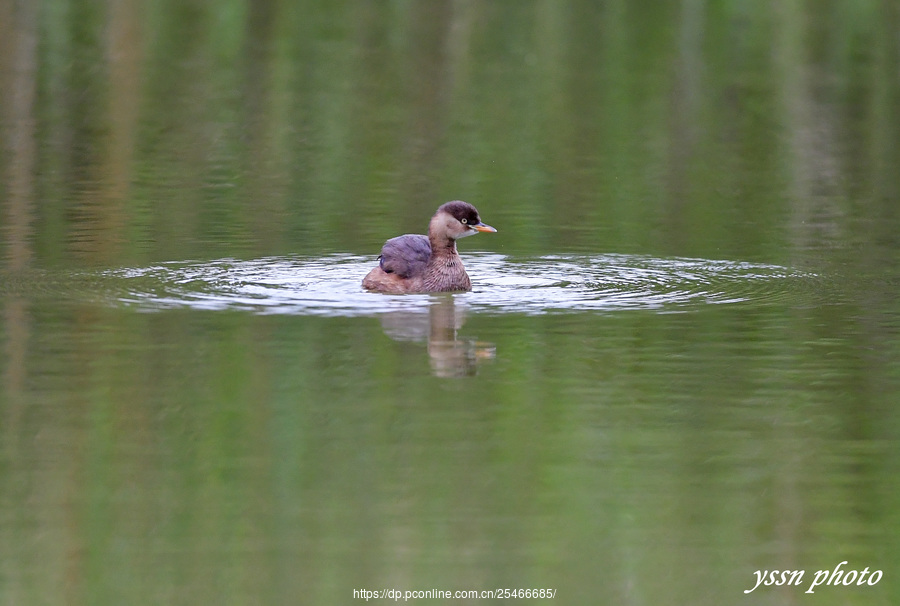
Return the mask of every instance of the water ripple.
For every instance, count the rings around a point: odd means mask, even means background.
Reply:
[[[475,312],[537,314],[638,309],[665,312],[691,311],[705,305],[774,302],[803,304],[816,280],[815,275],[779,266],[741,262],[620,255],[553,255],[520,259],[496,254],[471,254],[463,257],[475,288],[472,292],[456,294],[457,300]],[[359,286],[362,278],[375,262],[370,256],[334,255],[322,258],[276,257],[249,261],[223,260],[200,263],[172,263],[104,272],[106,277],[120,284],[117,302],[149,311],[176,308],[248,310],[257,313],[320,315],[371,315],[391,311],[424,309],[434,301],[430,295],[387,295],[366,292]]]

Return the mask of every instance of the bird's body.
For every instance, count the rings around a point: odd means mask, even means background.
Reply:
[[[388,240],[383,246],[379,260],[379,266],[369,272],[361,284],[367,289],[392,294],[461,291],[471,290],[471,283],[456,249],[456,239],[480,232],[495,232],[495,229],[481,222],[476,209],[470,204],[460,201],[452,201],[441,206],[430,221],[428,236],[413,234],[402,235]]]

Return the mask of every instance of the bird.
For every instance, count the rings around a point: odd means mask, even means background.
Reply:
[[[371,270],[362,281],[362,286],[368,290],[392,294],[471,291],[471,282],[456,249],[456,240],[482,232],[498,232],[495,228],[482,222],[476,208],[467,202],[456,200],[441,205],[430,220],[427,236],[418,234],[408,234],[389,239],[385,243],[378,258],[380,264]]]

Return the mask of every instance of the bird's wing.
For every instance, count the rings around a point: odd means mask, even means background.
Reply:
[[[408,278],[423,272],[431,254],[431,248],[428,238],[423,235],[408,234],[390,239],[384,245],[379,258],[381,268],[388,273],[393,273],[403,278]]]

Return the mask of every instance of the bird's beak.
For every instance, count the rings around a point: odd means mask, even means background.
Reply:
[[[495,228],[489,225],[482,223],[478,223],[470,226],[478,232],[485,232],[489,233],[498,232]]]

